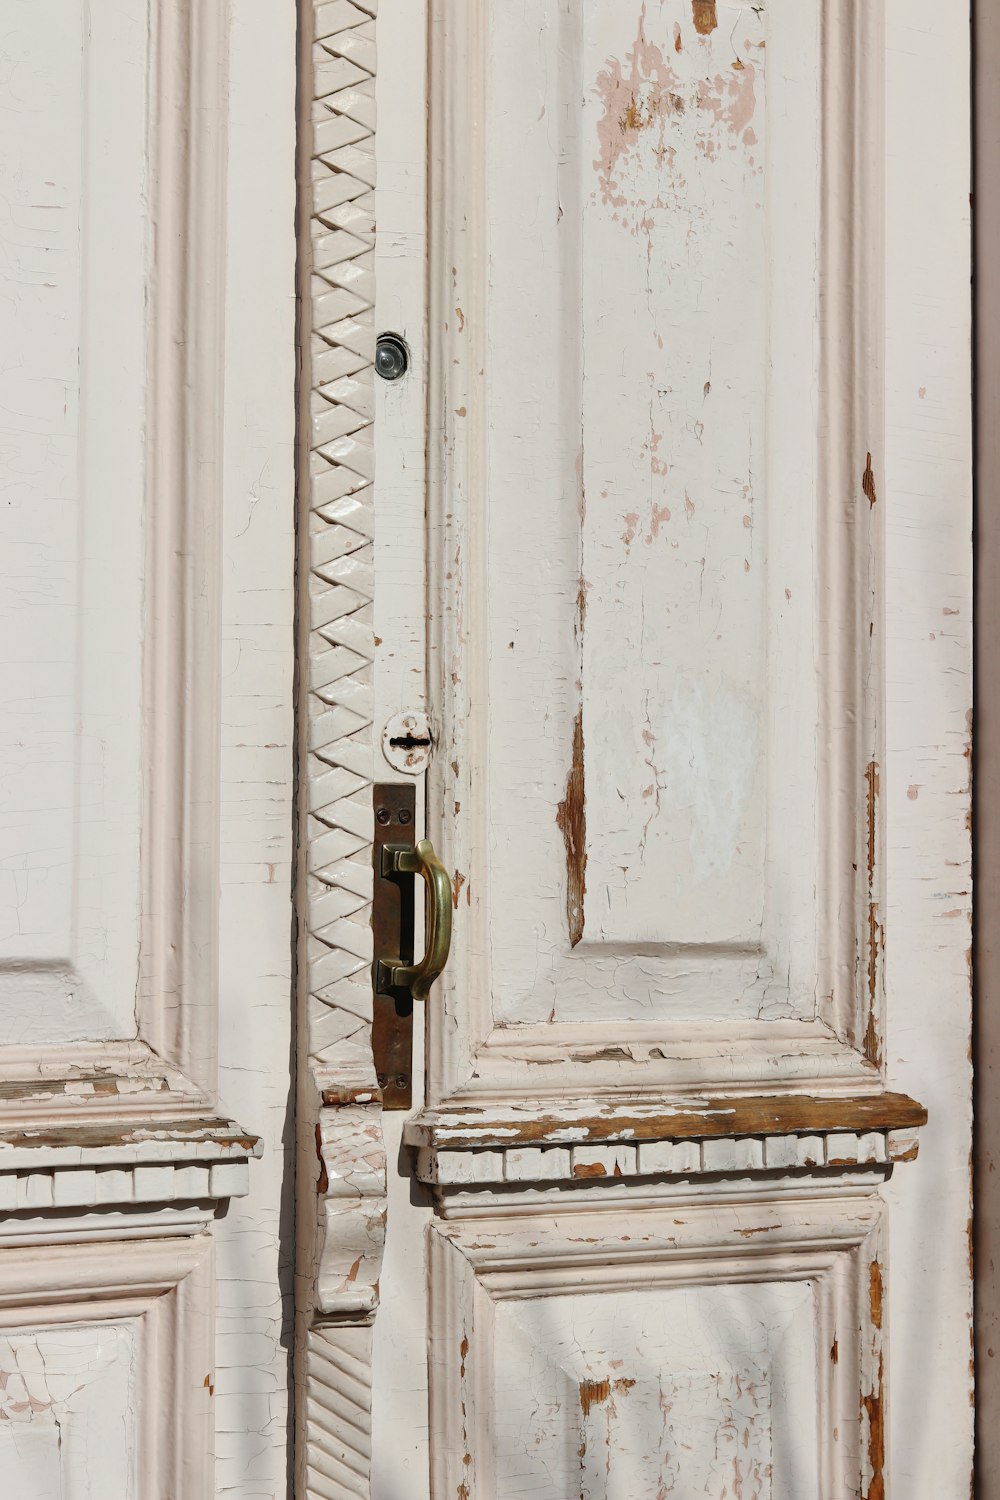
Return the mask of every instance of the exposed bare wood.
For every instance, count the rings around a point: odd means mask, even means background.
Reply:
[[[640,1100],[570,1101],[557,1113],[540,1110],[527,1103],[501,1111],[426,1111],[406,1126],[406,1139],[414,1146],[459,1149],[501,1149],[526,1144],[703,1139],[738,1135],[758,1136],[911,1129],[927,1123],[927,1110],[905,1095],[887,1093],[858,1096],[814,1097],[789,1093],[780,1095],[749,1095],[700,1099],[656,1107]]]
[[[0,1129],[0,1166],[17,1151],[33,1150],[40,1154],[65,1150],[85,1156],[102,1150],[146,1146],[166,1150],[205,1147],[207,1151],[232,1148],[243,1155],[255,1153],[260,1138],[241,1131],[231,1120],[207,1119],[157,1120],[147,1124],[106,1122],[102,1124],[59,1126],[34,1125],[20,1129]]]
[[[567,776],[565,794],[557,809],[556,820],[564,840],[566,855],[566,915],[570,943],[574,948],[583,937],[586,884],[586,801],[582,708],[577,712],[573,728],[571,763]]]

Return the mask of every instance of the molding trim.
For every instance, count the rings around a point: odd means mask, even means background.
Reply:
[[[767,1137],[721,1136],[703,1140],[653,1141],[641,1144],[512,1147],[482,1150],[423,1148],[416,1152],[417,1179],[442,1188],[583,1182],[622,1179],[777,1173],[800,1170],[821,1171],[874,1170],[883,1176],[895,1162],[913,1160],[917,1154],[917,1138],[912,1134],[873,1131]]]
[[[375,0],[300,0],[302,111],[300,118],[300,380],[299,657],[303,685],[299,713],[299,1014],[298,1189],[300,1301],[295,1370],[300,1393],[296,1472],[302,1495],[330,1500],[368,1495],[370,1474],[371,1330],[385,1235],[385,1150],[371,1044],[371,927],[374,751],[373,718],[374,350]],[[346,1321],[316,1324],[317,1315]]]
[[[103,1126],[62,1125],[54,1128],[40,1125],[0,1132],[0,1213],[184,1201],[193,1202],[246,1195],[249,1189],[248,1160],[263,1153],[260,1140],[241,1131],[236,1122],[199,1120],[129,1124],[109,1121]]]
[[[692,1099],[655,1108],[636,1100],[567,1101],[559,1111],[546,1114],[515,1107],[489,1112],[425,1111],[406,1124],[405,1141],[416,1150],[416,1169],[419,1179],[442,1187],[663,1176],[868,1167],[885,1170],[895,1161],[911,1160],[917,1155],[917,1129],[926,1123],[926,1109],[904,1095],[882,1093],[851,1098],[803,1096],[789,1092],[777,1095]]]
[[[314,1268],[316,1311],[344,1315],[366,1315],[376,1309],[386,1226],[386,1157],[379,1108],[359,1104],[334,1110],[321,1109],[315,1132],[321,1172]]]
[[[827,665],[820,677],[820,712],[826,735],[817,794],[819,847],[826,854],[818,873],[817,895],[823,917],[819,931],[833,940],[820,952],[817,986],[823,1020],[870,1066],[884,1071],[885,819],[880,784],[885,758],[884,506],[877,503],[878,488],[884,488],[884,384],[885,296],[884,195],[886,58],[884,9],[858,0],[824,0],[822,7],[822,171],[819,297],[820,331],[820,437],[817,505],[819,658]]]
[[[119,1203],[96,1213],[92,1204],[75,1209],[45,1209],[6,1216],[0,1219],[0,1246],[32,1246],[48,1248],[56,1244],[101,1242],[176,1237],[182,1235],[197,1235],[209,1230],[216,1215],[217,1205],[214,1200],[202,1199],[195,1202],[180,1202],[169,1204]]]
[[[303,811],[305,963],[307,1053],[319,1072],[329,1067],[342,1083],[346,1072],[360,1084],[374,1085],[370,1044],[372,939],[370,930],[373,754],[373,475],[375,7],[371,0],[360,6],[345,1],[311,7],[313,104],[305,132],[309,142],[308,243],[302,247],[308,286],[307,413],[302,413],[308,436],[307,516],[303,516],[303,613],[308,612],[306,723],[303,727]]]
[[[303,17],[310,57],[302,75],[313,80],[310,116],[302,122],[304,198],[301,237],[304,377],[302,382],[303,496],[300,591],[301,642],[307,689],[301,696],[300,939],[302,1087],[299,1110],[303,1158],[318,1154],[321,1169],[300,1176],[308,1185],[300,1210],[317,1225],[315,1237],[305,1231],[313,1257],[303,1271],[316,1285],[315,1307],[327,1313],[365,1314],[374,1307],[384,1233],[385,1167],[380,1098],[371,1051],[371,925],[373,814],[373,476],[375,4],[306,5]],[[337,1107],[320,1110],[323,1087],[337,1082]]]
[[[147,479],[146,639],[144,701],[143,931],[138,1007],[139,1034],[155,1055],[172,1061],[211,1100],[215,1089],[218,964],[221,521],[225,255],[228,4],[202,6],[195,0],[160,0],[152,10],[151,153],[153,177]]]
[[[985,1496],[1000,1490],[1000,1372],[994,1354],[1000,1335],[1000,1181],[995,1170],[1000,1148],[1000,1020],[995,997],[1000,996],[1000,668],[993,654],[1000,626],[1000,436],[1000,272],[994,251],[1000,227],[1000,94],[995,85],[1000,72],[1000,9],[989,0],[973,0],[974,128],[973,222],[974,226],[975,474],[975,723],[973,757],[976,917],[973,936],[974,1012],[974,1246],[976,1431],[975,1436],[975,1491]]]
[[[305,1423],[308,1434],[301,1492],[306,1500],[358,1500],[369,1493],[372,1393],[371,1385],[372,1331],[371,1326],[342,1326],[313,1329],[308,1336],[305,1367],[306,1371]]]

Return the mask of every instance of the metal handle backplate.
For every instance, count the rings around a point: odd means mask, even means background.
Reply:
[[[383,1107],[388,1110],[407,1110],[412,1107],[414,1001],[427,999],[432,984],[446,964],[451,940],[452,888],[446,872],[428,840],[416,841],[416,783],[412,780],[376,783],[373,789],[374,824],[372,930],[374,950],[372,970],[373,1006],[371,1038],[373,1059]],[[414,938],[415,875],[426,883],[424,955],[417,961]]]

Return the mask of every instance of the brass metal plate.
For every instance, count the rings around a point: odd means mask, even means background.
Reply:
[[[375,820],[372,923],[374,944],[373,987],[379,958],[397,956],[412,964],[414,954],[414,877],[386,877],[381,874],[381,849],[387,843],[416,843],[416,792],[414,782],[398,783],[376,783],[372,789]],[[412,1106],[412,1041],[413,999],[405,988],[384,993],[374,990],[372,1044],[376,1073],[383,1097],[383,1107],[388,1110],[409,1110]]]

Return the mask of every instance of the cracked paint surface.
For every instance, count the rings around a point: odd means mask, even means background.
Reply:
[[[660,1498],[707,1496],[714,1500],[815,1500],[819,1476],[813,1404],[816,1398],[812,1289],[806,1283],[754,1285],[554,1297],[499,1307],[495,1339],[497,1494],[507,1500],[530,1495],[535,1500],[624,1500],[639,1495]]]
[[[98,1494],[122,1500],[140,1500],[136,1485],[135,1332],[128,1323],[104,1323],[97,1325],[0,1332],[0,1467],[5,1495],[31,1500],[72,1500]]]

